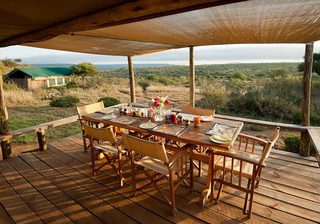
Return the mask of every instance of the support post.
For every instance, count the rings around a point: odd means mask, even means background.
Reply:
[[[189,61],[190,79],[190,96],[189,103],[190,101],[190,106],[194,107],[195,105],[195,74],[194,57],[194,49],[192,45],[190,48],[189,46]]]
[[[136,102],[135,91],[135,84],[134,71],[133,67],[132,58],[131,56],[128,56],[128,65],[129,71],[130,87],[130,101],[132,102]]]
[[[313,53],[313,43],[314,42],[306,44],[305,50],[304,65],[303,83],[303,87],[302,91],[303,95],[301,105],[301,125],[306,126],[310,126],[310,121],[311,99],[311,81],[312,75]],[[303,156],[309,156],[310,154],[310,136],[309,138],[308,132],[301,132],[300,145],[300,147],[299,154]]]
[[[4,135],[8,134],[9,130],[8,127],[8,114],[4,99],[3,82],[3,78],[1,73],[0,76],[0,135]],[[3,159],[6,159],[10,158],[11,154],[12,154],[10,140],[2,140],[1,143],[2,155]]]
[[[39,150],[42,151],[43,151],[47,150],[47,146],[45,136],[45,131],[40,129],[37,133],[38,142],[39,146]]]

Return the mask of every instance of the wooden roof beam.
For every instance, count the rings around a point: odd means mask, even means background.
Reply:
[[[0,47],[2,47],[42,41],[50,39],[61,34],[65,34],[75,32],[95,29],[112,26],[145,20],[179,13],[205,8],[218,6],[238,2],[245,1],[243,0],[185,0],[181,1],[173,0],[141,0],[133,2],[126,3],[116,7],[103,10],[89,15],[78,17],[74,19],[50,26],[46,28],[10,38],[0,42]]]

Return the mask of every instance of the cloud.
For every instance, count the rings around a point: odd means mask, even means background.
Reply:
[[[195,58],[196,64],[213,63],[224,63],[247,62],[279,62],[302,61],[304,54],[304,44],[245,44],[237,45],[225,45],[209,46],[195,47]],[[13,46],[0,49],[0,59],[7,58],[21,58],[24,63],[35,64],[48,64],[65,63],[72,64],[85,61],[97,64],[112,64],[127,63],[127,58],[118,56],[109,56],[88,54],[60,51],[43,49],[30,47],[18,46]],[[184,48],[182,49],[171,50],[140,56],[134,57],[134,63],[160,63],[183,64],[188,64],[188,48]],[[320,52],[320,41],[315,43],[315,52]]]

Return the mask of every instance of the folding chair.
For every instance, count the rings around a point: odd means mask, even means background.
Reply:
[[[84,131],[90,142],[89,147],[91,150],[92,174],[95,175],[97,171],[106,165],[110,165],[114,171],[118,176],[121,188],[124,180],[122,173],[122,164],[123,166],[122,156],[127,152],[121,148],[122,139],[117,140],[114,134],[113,130],[111,126],[102,128],[91,127],[85,124],[83,124]],[[96,153],[102,153],[107,161],[96,167]],[[97,140],[100,142],[98,143],[93,140]]]
[[[136,194],[136,191],[152,184],[163,197],[171,207],[171,214],[174,215],[176,211],[175,195],[175,191],[182,181],[186,183],[186,176],[191,175],[192,163],[190,163],[190,168],[187,167],[189,162],[188,151],[194,146],[186,145],[183,147],[178,149],[171,155],[167,153],[165,146],[163,142],[154,142],[142,139],[129,135],[124,135],[123,140],[130,153],[131,162],[132,178],[133,193]],[[140,169],[145,175],[149,179],[150,183],[144,185],[137,189],[136,186],[136,168]],[[163,179],[167,179],[169,184],[170,200],[160,188],[157,183]],[[136,152],[143,157],[137,159]],[[154,175],[150,175],[150,171],[155,171]],[[192,186],[192,179],[191,177],[189,186]],[[175,182],[175,176],[177,180]]]

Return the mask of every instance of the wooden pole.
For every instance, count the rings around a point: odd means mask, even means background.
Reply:
[[[3,135],[8,134],[9,131],[8,126],[8,114],[4,99],[3,82],[3,78],[1,73],[0,76],[0,135]],[[10,158],[12,151],[11,152],[11,147],[10,140],[5,140],[1,142],[2,155],[3,159],[7,159]]]
[[[189,60],[190,78],[190,96],[189,103],[190,101],[190,106],[194,107],[195,105],[195,74],[194,57],[194,49],[192,45],[190,48],[189,46]]]
[[[132,102],[136,102],[135,91],[135,84],[134,71],[133,67],[132,58],[131,56],[128,56],[128,65],[129,71],[130,87],[130,101]]]
[[[37,133],[38,142],[39,146],[39,150],[42,151],[43,151],[47,150],[47,146],[45,136],[45,131],[40,129]]]
[[[305,49],[304,74],[303,77],[303,90],[302,88],[303,96],[301,106],[301,124],[304,126],[310,126],[310,121],[311,99],[311,81],[312,75],[313,53],[313,43],[307,43]],[[308,134],[308,132],[301,132],[300,147],[300,155],[307,156],[311,155],[310,154],[310,138]]]

